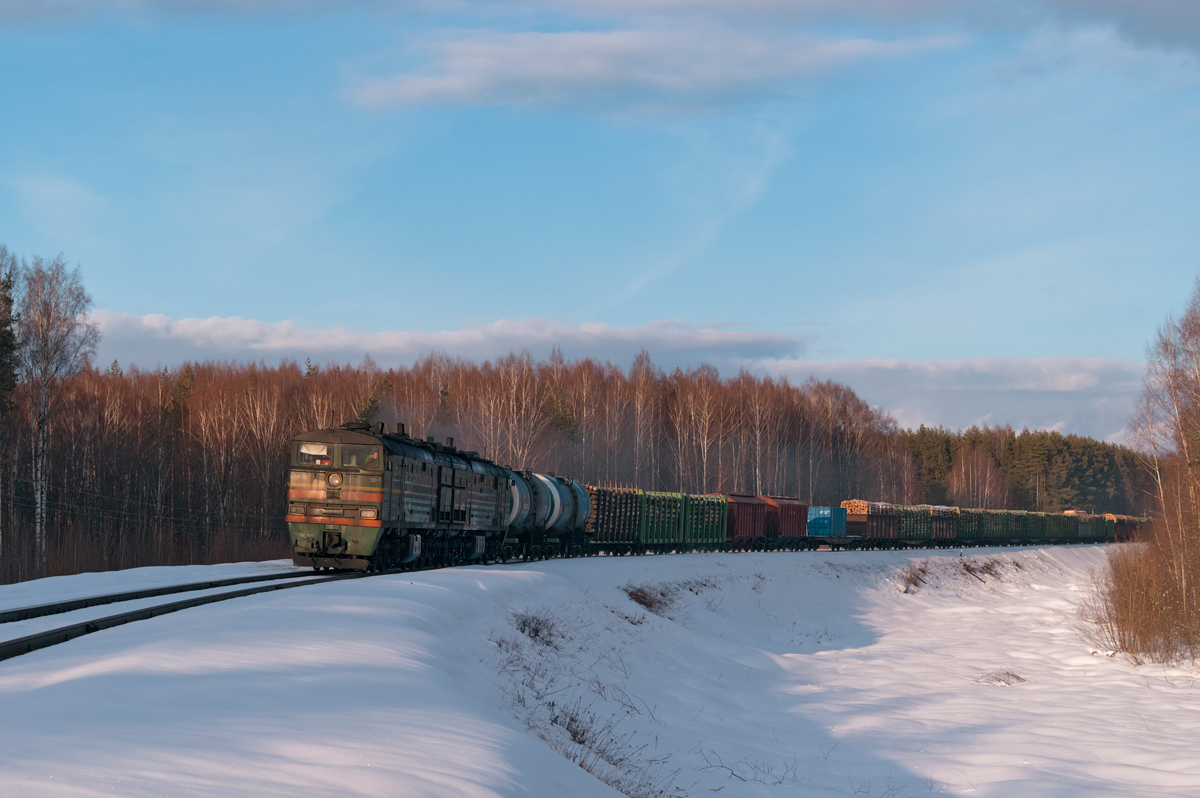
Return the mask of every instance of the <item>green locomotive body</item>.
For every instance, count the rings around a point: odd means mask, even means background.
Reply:
[[[450,564],[499,555],[504,540],[513,497],[508,469],[448,446],[351,423],[342,428],[304,433],[293,440],[288,488],[288,523],[295,564],[319,568],[374,570],[394,567],[419,560],[431,564]]]

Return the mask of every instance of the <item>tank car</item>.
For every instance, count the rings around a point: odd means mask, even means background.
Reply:
[[[335,429],[307,432],[293,438],[287,496],[287,520],[295,565],[317,568],[379,570],[407,566],[432,566],[523,557],[576,556],[587,550],[584,528],[591,509],[586,491],[577,481],[551,475],[513,471],[472,453],[456,449],[449,437],[444,444],[409,437],[401,424],[394,433],[356,421]]]

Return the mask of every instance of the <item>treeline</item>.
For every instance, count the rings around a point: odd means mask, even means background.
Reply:
[[[382,370],[368,359],[358,366],[203,363],[155,371],[87,367],[64,382],[56,393],[48,439],[47,549],[43,566],[36,551],[34,482],[28,465],[37,440],[30,392],[19,384],[5,430],[10,447],[4,490],[4,579],[83,570],[285,556],[284,497],[289,439],[299,431],[336,426],[350,419],[405,423],[410,435],[456,438],[456,444],[507,465],[572,475],[584,481],[693,492],[763,493],[798,497],[815,504],[836,503],[847,497],[908,503],[953,501],[974,506],[1019,507],[1027,500],[1053,510],[1070,495],[1079,509],[1124,511],[1133,501],[1125,449],[1082,439],[1002,429],[904,432],[842,384],[810,380],[801,385],[745,373],[723,379],[709,366],[664,373],[643,353],[629,371],[590,360],[537,362],[525,353],[479,364],[434,354],[409,368]],[[1000,493],[973,502],[956,481],[955,471],[1002,476]],[[979,463],[979,453],[996,452],[995,468]],[[1096,468],[1094,483],[1082,483],[1085,462]]]
[[[924,503],[980,508],[1057,512],[1072,510],[1140,516],[1147,508],[1154,488],[1152,477],[1139,456],[1129,448],[1074,435],[1063,435],[1054,431],[1015,431],[1010,427],[973,427],[964,431],[922,428],[903,433],[914,456],[918,489]]]

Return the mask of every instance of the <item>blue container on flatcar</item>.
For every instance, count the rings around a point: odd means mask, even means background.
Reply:
[[[812,537],[833,537],[837,538],[846,537],[847,510],[843,508],[825,507],[809,507],[808,514],[807,536]]]

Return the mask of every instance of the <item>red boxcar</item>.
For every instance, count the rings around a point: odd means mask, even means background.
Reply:
[[[767,502],[766,533],[768,547],[778,549],[793,549],[802,548],[807,542],[808,505],[796,499],[783,497],[761,496]]]
[[[767,542],[766,516],[769,505],[764,499],[755,496],[737,495],[727,495],[727,545],[732,550],[765,550]]]
[[[932,538],[940,540],[956,539],[958,535],[958,517],[957,508],[945,506],[932,506]]]

